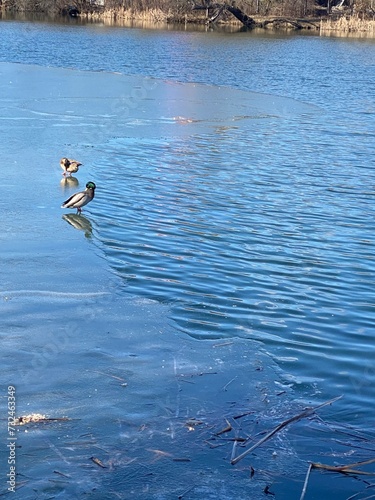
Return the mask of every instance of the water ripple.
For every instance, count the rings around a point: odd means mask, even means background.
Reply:
[[[361,174],[347,182],[350,166],[341,165],[341,173],[328,167],[326,158],[312,151],[304,156],[304,164],[297,164],[290,151],[290,143],[306,136],[297,119],[277,122],[278,132],[273,132],[277,145],[272,153],[268,143],[261,140],[277,125],[271,120],[262,124],[249,122],[240,129],[227,130],[224,139],[209,131],[183,137],[158,137],[138,142],[131,138],[112,141],[103,152],[103,158],[111,157],[111,164],[101,164],[102,188],[97,197],[106,200],[106,210],[95,209],[100,228],[99,237],[112,266],[124,280],[125,289],[130,293],[156,299],[171,306],[171,316],[178,328],[197,338],[224,338],[238,336],[260,340],[275,346],[294,345],[303,354],[303,346],[316,353],[330,352],[340,329],[353,328],[353,323],[368,328],[373,318],[373,309],[364,315],[359,303],[370,303],[371,283],[374,277],[374,261],[371,251],[374,241],[369,217],[373,215],[368,192],[364,190]],[[246,146],[252,136],[252,149]],[[253,156],[255,139],[257,155]]]

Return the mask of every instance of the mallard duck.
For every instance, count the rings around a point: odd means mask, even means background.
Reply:
[[[94,182],[90,181],[91,182],[87,182],[85,191],[79,192],[74,194],[69,198],[62,204],[61,208],[68,208],[77,209],[77,213],[81,213],[81,208],[93,200],[95,192],[96,186]]]
[[[64,170],[63,175],[66,176],[67,174],[72,175],[70,174],[75,173],[79,170],[79,166],[83,164],[75,160],[64,157],[60,160],[60,165],[63,170]]]

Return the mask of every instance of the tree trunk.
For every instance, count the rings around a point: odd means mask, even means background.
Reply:
[[[241,22],[242,22],[245,27],[252,29],[257,26],[257,22],[252,18],[251,18],[242,12],[239,8],[228,5],[226,5],[226,10],[228,10],[233,15]]]

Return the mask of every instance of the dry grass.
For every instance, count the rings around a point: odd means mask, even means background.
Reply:
[[[118,17],[125,19],[136,19],[142,21],[165,22],[168,18],[168,14],[160,9],[156,8],[145,10],[144,11],[136,12],[130,9],[123,9],[118,13]]]
[[[370,20],[361,18],[358,16],[353,15],[353,16],[346,17],[344,16],[336,20],[330,19],[322,20],[320,24],[320,34],[327,34],[327,32],[334,32],[334,34],[342,34],[345,36],[349,34],[361,34],[365,36],[375,37],[375,19]]]
[[[164,12],[160,9],[150,9],[142,11],[136,11],[129,9],[119,8],[121,9],[107,9],[102,12],[98,13],[94,13],[86,14],[88,18],[97,18],[103,20],[104,22],[109,20],[112,21],[134,21],[155,23],[166,22],[168,21],[169,17],[168,13]]]
[[[140,10],[121,8],[115,9],[107,9],[100,12],[82,13],[81,17],[85,16],[91,19],[97,19],[102,21],[106,24],[128,22],[147,23],[150,25],[160,23],[171,23],[175,22],[180,23],[203,23],[205,19],[203,14],[185,15],[178,16],[170,11],[166,11],[156,8],[144,10]],[[338,19],[322,19],[320,22],[320,35],[328,35],[332,34],[342,36],[358,35],[371,37],[375,37],[375,19],[369,20],[354,15],[349,17],[343,16]],[[235,24],[242,25],[235,18],[225,19],[224,24]],[[319,21],[315,23],[319,27]]]

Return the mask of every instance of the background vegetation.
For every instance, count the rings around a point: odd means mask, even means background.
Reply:
[[[148,11],[161,11],[174,20],[192,20],[204,16],[205,10],[193,10],[194,5],[204,7],[223,4],[225,2],[205,0],[169,0],[0,0],[0,8],[7,10],[41,12],[51,15],[66,13],[69,7],[74,7],[82,14],[88,14],[108,12],[123,12],[144,13]],[[341,16],[359,15],[369,19],[375,19],[375,0],[229,0],[230,5],[234,5],[250,16],[265,16],[276,17],[287,16],[296,18],[332,15]]]

